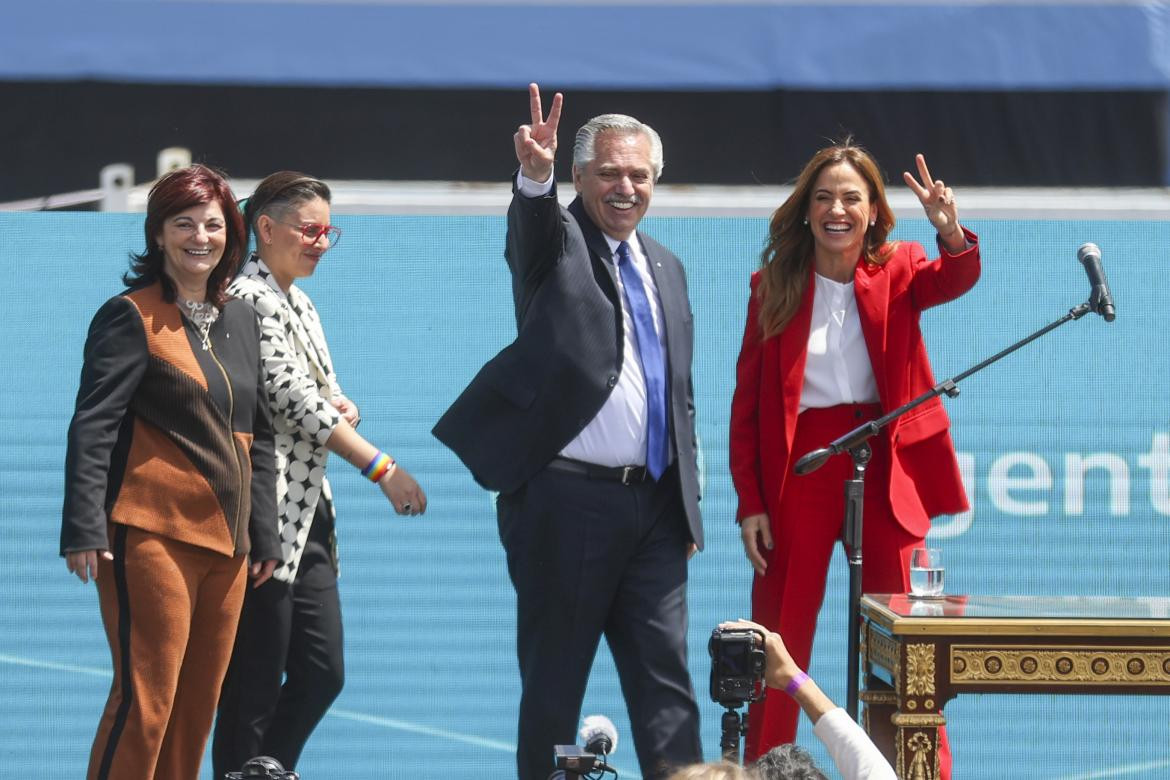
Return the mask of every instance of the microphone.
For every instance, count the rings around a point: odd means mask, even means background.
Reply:
[[[1101,251],[1096,244],[1090,242],[1082,245],[1078,250],[1078,259],[1084,267],[1091,286],[1091,294],[1089,302],[1091,309],[1102,316],[1106,322],[1112,322],[1115,318],[1115,307],[1103,269]]]
[[[836,454],[833,448],[829,447],[827,448],[822,448],[809,452],[798,460],[794,467],[794,472],[798,475],[804,475],[812,472],[819,468],[831,457]]]
[[[618,743],[618,735],[616,727],[608,718],[602,715],[591,715],[584,718],[578,736],[584,744],[586,752],[605,756],[615,751]]]

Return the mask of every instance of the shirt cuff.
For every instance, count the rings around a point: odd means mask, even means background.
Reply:
[[[521,195],[528,198],[538,198],[547,195],[552,189],[554,181],[554,173],[550,172],[548,179],[544,182],[536,182],[525,177],[521,172],[517,172],[517,192]]]

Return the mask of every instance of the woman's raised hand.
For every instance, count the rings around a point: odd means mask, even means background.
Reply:
[[[966,239],[959,224],[954,193],[942,180],[933,179],[922,154],[916,154],[916,161],[921,183],[909,172],[903,172],[904,180],[920,201],[928,218],[937,231],[944,246],[954,255],[966,249]]]
[[[514,136],[516,154],[524,177],[535,182],[546,182],[551,174],[557,146],[557,130],[560,118],[563,99],[562,93],[555,93],[546,121],[543,114],[539,86],[533,82],[529,87],[531,123],[520,126]]]

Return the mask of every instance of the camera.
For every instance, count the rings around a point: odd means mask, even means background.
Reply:
[[[607,772],[617,777],[617,770],[607,764],[608,756],[616,749],[618,741],[617,730],[609,719],[600,715],[590,715],[583,719],[579,737],[586,744],[583,748],[576,745],[554,745],[555,770],[548,780],[569,780],[569,778],[584,778],[588,780],[598,780]]]
[[[589,775],[600,762],[604,766],[604,757],[600,757],[576,745],[556,745],[554,749],[555,768],[569,772],[574,776]]]
[[[299,776],[295,771],[285,770],[282,764],[276,759],[266,756],[259,756],[249,760],[244,764],[239,772],[228,772],[225,776],[225,780],[298,780]]]
[[[765,690],[764,677],[766,656],[763,646],[764,638],[758,631],[749,629],[716,629],[712,633],[708,646],[711,659],[710,693],[712,700],[728,708],[737,708],[748,702],[753,702],[763,698]]]

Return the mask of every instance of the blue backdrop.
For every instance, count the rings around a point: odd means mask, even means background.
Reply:
[[[832,1],[828,0],[454,0],[213,0],[12,0],[0,29],[0,80],[71,80],[87,78],[134,82],[363,85],[426,88],[521,87],[532,80],[562,88],[655,89],[1112,89],[1166,89],[1170,84],[1170,6],[1156,0],[1055,0],[988,2],[941,0]],[[211,14],[200,34],[208,45],[190,49],[173,45],[188,25],[201,25],[206,12]]]
[[[343,388],[364,410],[363,432],[409,467],[431,496],[427,516],[407,519],[393,515],[377,491],[339,460],[332,467],[339,517],[348,678],[346,688],[310,744],[300,768],[306,778],[440,778],[474,769],[483,776],[510,777],[518,684],[513,652],[514,608],[490,499],[428,430],[484,359],[510,339],[513,326],[501,217],[337,217],[346,238],[304,286],[321,311]],[[947,401],[974,509],[935,524],[946,559],[948,590],[955,593],[1169,595],[1167,518],[1170,514],[1170,428],[1162,383],[1170,371],[1163,319],[1170,225],[1153,222],[970,221],[984,247],[985,274],[973,293],[926,316],[924,324],[938,377],[953,375],[1083,302],[1089,291],[1075,249],[1089,239],[1101,245],[1120,314],[1111,325],[1094,316],[1069,324],[963,384],[960,398]],[[109,659],[93,590],[69,576],[57,554],[64,446],[88,319],[104,299],[118,292],[128,250],[142,248],[141,214],[0,214],[7,282],[0,290],[6,379],[0,392],[0,494],[3,498],[0,637],[0,777],[80,777],[109,682]],[[707,701],[707,637],[715,623],[748,613],[749,572],[734,523],[735,498],[727,473],[727,419],[748,288],[766,226],[763,219],[649,218],[644,227],[683,258],[688,270],[696,327],[695,383],[705,480],[704,511],[709,549],[691,561],[691,663],[702,705],[707,756],[718,755],[719,709]],[[1151,698],[971,696],[947,705],[957,777],[1164,777],[1170,764],[1168,700]],[[836,555],[811,672],[836,700],[843,700],[845,566]],[[603,649],[596,663],[584,711],[608,714],[629,734],[613,663]],[[925,220],[906,220],[894,231],[898,238],[931,242]],[[638,777],[630,743],[622,743],[616,757],[623,778]],[[798,738],[825,759],[806,725]]]

